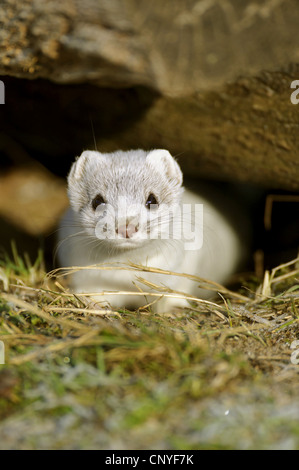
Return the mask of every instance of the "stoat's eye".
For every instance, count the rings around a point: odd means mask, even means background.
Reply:
[[[101,194],[98,194],[92,201],[92,206],[93,210],[97,210],[95,209],[100,205],[106,204],[106,203],[104,199]]]
[[[157,208],[158,203],[156,198],[154,194],[152,193],[150,193],[147,199],[145,204],[146,208],[150,210],[150,209]]]

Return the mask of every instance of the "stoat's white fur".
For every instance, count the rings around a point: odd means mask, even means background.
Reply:
[[[242,253],[242,243],[239,236],[226,218],[207,200],[196,194],[182,188],[182,173],[178,164],[167,150],[155,150],[148,152],[141,150],[104,154],[94,151],[84,151],[72,166],[68,178],[68,193],[71,207],[61,221],[60,240],[58,253],[61,266],[87,266],[99,263],[125,263],[130,262],[161,269],[197,275],[223,284],[234,271]],[[74,292],[137,291],[136,276],[140,276],[154,283],[166,285],[172,289],[203,297],[207,297],[207,292],[198,289],[196,283],[181,277],[133,271],[92,269],[78,271],[72,275],[71,287]],[[196,249],[187,249],[186,238],[166,240],[170,223],[174,226],[188,224],[200,234],[203,228],[203,245],[197,244]],[[154,299],[137,296],[96,296],[98,302],[106,302],[116,307],[139,307]],[[126,206],[126,220],[122,223],[126,228],[127,220],[136,220],[137,215],[141,221],[135,223],[133,232],[126,238],[126,231],[116,231],[116,223],[124,217],[122,203]],[[194,210],[191,224],[185,212],[179,210],[183,204],[189,204],[194,208],[196,204],[203,208],[203,219],[194,220]],[[183,305],[178,299],[165,298],[157,304],[159,310],[165,310],[175,305]],[[158,203],[158,207],[149,210],[145,205],[150,194],[154,195]],[[158,239],[147,239],[149,220],[157,235]],[[98,239],[98,232],[107,233],[108,228],[114,239]],[[93,201],[98,194],[102,196],[106,204],[100,204],[96,209]],[[146,291],[151,290],[139,284]]]

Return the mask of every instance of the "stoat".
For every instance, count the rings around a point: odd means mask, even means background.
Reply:
[[[183,175],[178,163],[167,150],[157,149],[152,151],[137,150],[102,153],[95,151],[84,151],[72,165],[68,178],[68,192],[70,207],[60,223],[59,261],[61,266],[87,266],[97,264],[125,263],[132,262],[141,265],[175,272],[192,274],[224,284],[229,276],[233,274],[242,254],[242,240],[227,218],[208,200],[195,193],[183,188]],[[97,293],[109,291],[131,291],[140,292],[136,284],[136,276],[140,276],[155,284],[165,285],[174,290],[205,298],[209,292],[199,288],[195,282],[183,277],[125,270],[84,269],[72,274],[71,287],[74,292]],[[139,307],[154,299],[145,298],[140,295],[95,295],[96,301],[116,307]],[[186,300],[165,297],[156,304],[158,310],[166,311],[175,306],[186,305]],[[147,292],[151,292],[150,286],[138,285]]]

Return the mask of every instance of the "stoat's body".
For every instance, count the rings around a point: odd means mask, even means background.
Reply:
[[[208,202],[196,194],[182,188],[182,173],[177,163],[167,150],[155,150],[148,152],[141,150],[125,152],[121,151],[109,154],[103,154],[93,151],[84,151],[72,166],[68,179],[68,192],[71,206],[61,223],[59,257],[61,266],[86,266],[102,263],[107,264],[132,262],[137,264],[176,272],[192,274],[219,282],[224,283],[235,270],[242,254],[242,244],[238,235],[227,219]],[[164,284],[172,289],[206,298],[207,292],[198,289],[196,283],[182,277],[134,271],[90,269],[78,271],[72,275],[71,286],[74,292],[139,291],[136,284],[136,276],[140,276],[156,284]],[[98,302],[106,302],[116,307],[136,307],[144,305],[154,299],[141,296],[108,295],[95,297]],[[166,310],[175,305],[183,305],[178,299],[165,298],[157,304],[159,310]],[[139,283],[139,287],[148,292],[150,288]]]

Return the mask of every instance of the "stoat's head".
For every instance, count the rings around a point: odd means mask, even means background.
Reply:
[[[72,166],[68,178],[68,193],[72,209],[77,213],[81,224],[88,234],[107,241],[113,243],[115,247],[128,248],[133,248],[141,245],[152,238],[167,238],[170,224],[176,216],[176,211],[180,204],[182,192],[182,173],[178,164],[167,150],[160,149],[147,152],[142,150],[122,151],[111,153],[100,153],[96,151],[84,151]]]

